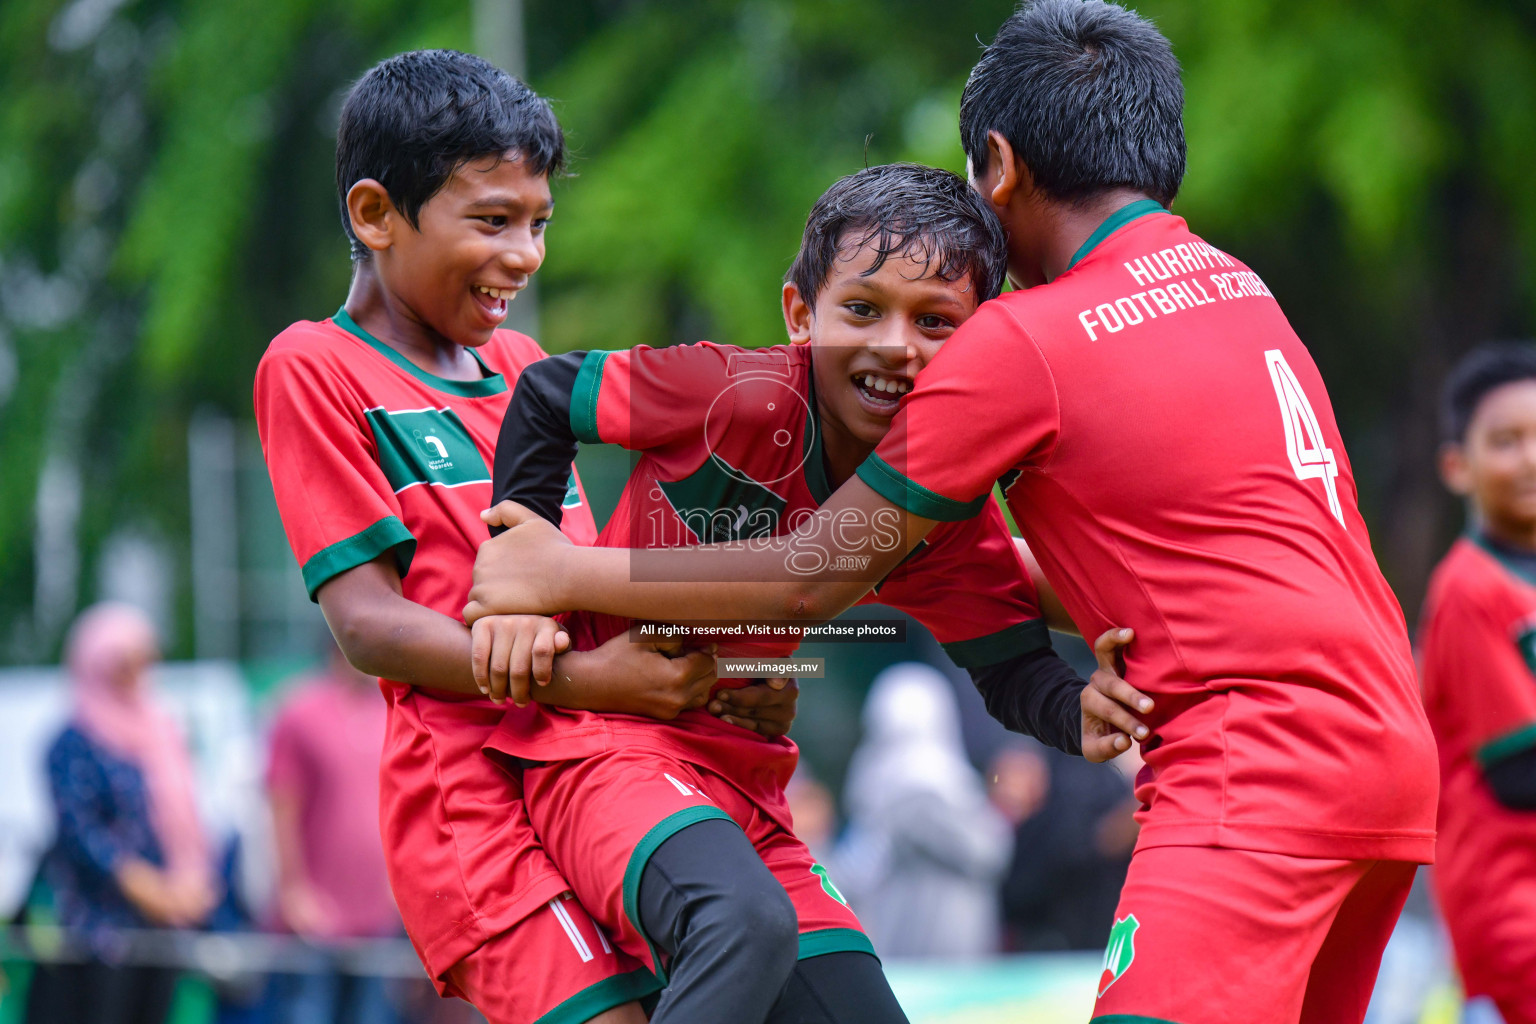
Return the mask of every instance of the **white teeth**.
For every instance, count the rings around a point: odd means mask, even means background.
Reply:
[[[478,291],[498,299],[511,300],[515,294],[515,290],[511,289],[495,289],[484,286],[477,286]]]
[[[892,395],[906,394],[911,388],[910,382],[900,380],[877,377],[872,374],[865,374],[862,378],[863,386],[869,390]]]

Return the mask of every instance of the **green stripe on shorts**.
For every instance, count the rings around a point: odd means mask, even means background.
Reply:
[[[611,976],[586,988],[564,1001],[536,1020],[535,1024],[582,1024],[601,1013],[660,990],[663,984],[649,971],[642,967],[628,973]]]
[[[641,922],[638,904],[639,887],[644,870],[649,860],[662,843],[686,827],[704,820],[721,819],[736,824],[725,812],[711,805],[695,805],[675,812],[654,825],[634,848],[625,870],[622,890],[624,910],[630,921],[645,940],[651,952],[653,971],[664,985],[667,974],[661,965],[659,952]]]
[[[862,952],[878,958],[871,941],[863,932],[848,928],[827,928],[799,934],[799,949],[797,960],[803,960],[838,952]]]

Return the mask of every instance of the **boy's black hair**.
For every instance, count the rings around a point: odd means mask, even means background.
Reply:
[[[353,234],[346,206],[346,195],[354,183],[369,178],[380,181],[395,206],[414,227],[422,206],[443,187],[457,167],[469,160],[515,152],[534,174],[555,175],[564,167],[564,134],[548,102],[519,80],[480,57],[452,50],[418,50],[395,55],[374,66],[352,87],[343,106],[337,136],[336,177],[342,220],[354,260],[366,260],[371,253]]]
[[[1443,387],[1441,410],[1442,439],[1449,443],[1461,443],[1480,404],[1488,393],[1506,384],[1527,380],[1536,380],[1536,343],[1504,341],[1488,343],[1478,346],[1461,359],[1452,370]]]
[[[1038,0],[1020,5],[972,70],[961,99],[959,134],[974,176],[979,177],[988,169],[988,131],[1000,132],[1029,169],[1036,186],[1052,199],[1075,204],[1112,188],[1135,188],[1168,207],[1178,192],[1186,167],[1186,146],[1182,120],[1183,90],[1179,67],[1168,40],[1151,23],[1134,12],[1102,0]]]
[[[949,282],[968,277],[980,303],[999,294],[1006,271],[1006,237],[993,209],[961,177],[949,171],[912,163],[896,163],[867,168],[839,179],[814,203],[807,220],[801,247],[785,278],[796,285],[804,301],[811,307],[827,281],[834,261],[846,250],[873,247],[877,258],[862,274],[874,274],[890,256],[907,255],[926,264],[929,272]]]

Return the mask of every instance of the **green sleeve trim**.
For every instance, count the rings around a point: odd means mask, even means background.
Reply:
[[[859,930],[844,928],[830,928],[801,933],[799,937],[798,961],[839,952],[864,952],[879,959],[868,936]]]
[[[633,971],[608,977],[573,995],[539,1018],[534,1024],[583,1024],[599,1014],[631,1001],[642,998],[660,990],[662,985],[651,972],[642,967]]]
[[[588,352],[579,369],[572,391],[569,417],[572,430],[578,441],[588,444],[603,443],[597,428],[597,405],[601,389],[605,362],[610,352],[594,350]]]
[[[968,669],[993,665],[1030,652],[1051,647],[1048,627],[1043,619],[1037,618],[1016,623],[990,634],[976,638],[941,644],[945,652],[958,667]]]
[[[990,495],[990,490],[970,502],[957,501],[937,493],[911,480],[888,464],[877,454],[872,454],[858,467],[857,476],[884,498],[915,515],[932,520],[949,522],[967,520],[979,513]]]
[[[1129,1014],[1112,1014],[1108,1015],[1095,1016],[1089,1024],[1181,1024],[1181,1022],[1172,1021],[1162,1018],[1156,1018],[1148,1016]]]
[[[639,934],[644,937],[651,954],[652,970],[663,985],[668,978],[660,960],[660,952],[645,931],[638,907],[639,887],[644,870],[649,860],[662,843],[683,829],[704,820],[721,819],[735,823],[725,812],[712,805],[695,805],[675,812],[653,826],[637,844],[631,854],[623,876],[622,891],[624,911]]]
[[[399,519],[393,516],[386,516],[357,534],[327,546],[312,556],[301,568],[302,577],[311,601],[317,601],[317,592],[321,585],[341,573],[370,561],[393,548],[398,571],[402,578],[407,574],[416,550],[416,539]]]
[[[1070,271],[1075,266],[1112,233],[1132,221],[1151,214],[1168,212],[1161,204],[1151,199],[1143,199],[1131,203],[1121,208],[1104,221],[1072,256],[1065,270]]]
[[[1490,741],[1479,748],[1475,754],[1476,761],[1485,769],[1536,746],[1536,723],[1531,723],[1523,727]]]

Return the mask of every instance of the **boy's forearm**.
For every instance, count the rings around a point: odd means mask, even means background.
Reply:
[[[975,685],[982,695],[989,714],[1011,731],[1030,735],[1050,746],[1076,756],[1083,753],[1079,698],[1086,683],[1052,650],[1046,648],[1027,653],[994,665],[969,670]]]
[[[469,695],[481,694],[472,672],[471,635],[466,626],[403,597],[373,614],[362,614],[340,623],[331,621],[332,629],[347,660],[358,670],[390,680],[432,690]]]
[[[558,605],[632,618],[664,620],[737,621],[779,620],[816,622],[828,620],[856,602],[876,582],[859,574],[799,577],[783,569],[787,546],[777,543],[766,550],[752,551],[740,545],[711,545],[694,548],[650,551],[610,548],[572,548],[565,571],[553,582]]]
[[[361,671],[431,691],[477,696],[483,695],[473,675],[471,632],[465,625],[401,597],[402,606],[389,607],[384,614],[368,617],[375,627],[358,629],[345,639],[337,637],[350,662]],[[554,658],[555,676],[548,685],[533,687],[534,698],[541,703],[568,708],[600,710],[598,695],[592,693],[594,666],[586,652],[570,652]]]

